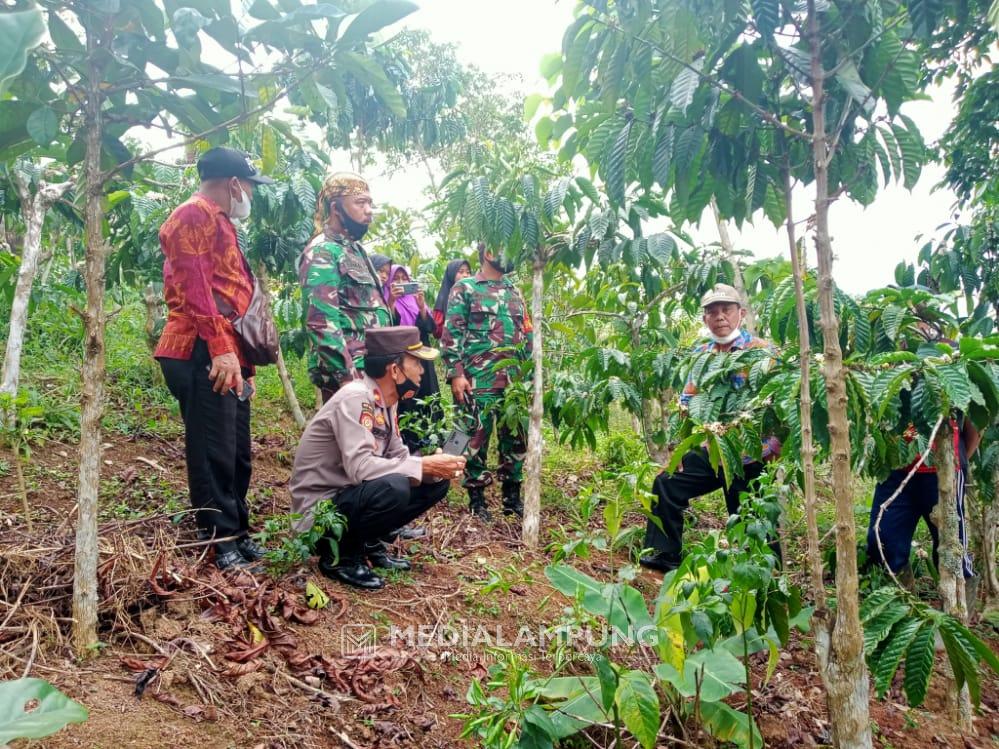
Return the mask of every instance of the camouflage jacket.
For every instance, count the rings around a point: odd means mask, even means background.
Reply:
[[[442,352],[448,380],[460,376],[468,378],[476,390],[501,390],[507,385],[508,379],[505,369],[494,371],[495,363],[518,355],[511,347],[520,347],[519,356],[530,356],[532,341],[532,328],[523,297],[514,284],[506,277],[497,281],[487,280],[480,273],[456,283],[450,295],[441,343]]]
[[[329,238],[320,235],[307,246],[299,261],[299,279],[302,289],[305,326],[310,349],[308,363],[311,382],[320,387],[336,387],[357,378],[363,366],[365,328],[391,325],[391,314],[382,295],[379,279],[359,242],[347,240],[341,237]]]

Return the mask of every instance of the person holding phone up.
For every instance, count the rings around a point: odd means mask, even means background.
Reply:
[[[397,324],[414,326],[418,329],[422,343],[428,347],[436,324],[425,300],[425,293],[421,285],[412,281],[408,269],[401,265],[392,265],[388,274],[388,281],[384,290],[385,299],[392,309]],[[402,401],[399,406],[399,417],[412,413],[419,414],[423,423],[444,422],[444,413],[439,404],[440,385],[433,361],[422,361],[424,371],[419,389],[414,398]],[[403,428],[402,433],[403,440],[413,453],[420,453],[425,445],[424,438],[411,429]]]

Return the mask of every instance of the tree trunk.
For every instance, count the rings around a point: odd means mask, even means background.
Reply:
[[[963,622],[967,622],[967,613],[963,572],[963,548],[959,535],[959,523],[956,490],[956,477],[954,449],[954,426],[946,416],[944,425],[939,431],[932,445],[933,460],[937,471],[938,485],[938,500],[930,515],[939,532],[939,588],[943,610]],[[945,690],[950,715],[962,731],[970,731],[972,727],[972,716],[969,692],[966,685],[959,692],[948,664],[946,670],[950,683]]]
[[[18,389],[22,349],[27,320],[27,309],[41,254],[41,235],[48,207],[69,188],[70,183],[50,184],[40,182],[36,193],[32,196],[29,185],[14,169],[12,173],[21,203],[21,211],[25,226],[24,242],[11,310],[8,336],[0,386],[0,393],[16,394]]]
[[[89,59],[89,87],[85,109],[85,157],[84,178],[85,200],[85,280],[87,291],[85,318],[84,358],[82,370],[80,459],[73,601],[73,619],[72,642],[77,655],[84,656],[97,641],[97,586],[98,540],[97,525],[100,472],[101,422],[104,400],[105,360],[105,318],[104,305],[106,263],[109,249],[103,235],[101,156],[102,123],[100,83],[103,77],[95,58],[99,45],[92,29],[88,29],[87,44]]]
[[[746,311],[744,326],[749,332],[755,334],[757,328],[755,314],[749,302],[739,261],[735,254],[735,249],[728,231],[727,225],[719,211],[716,200],[712,198],[710,202],[718,231],[722,248],[725,255],[732,264],[733,268],[733,284],[739,293]]]
[[[827,696],[833,744],[840,749],[868,748],[872,746],[869,711],[869,682],[864,656],[863,634],[859,614],[859,593],[852,483],[851,454],[847,408],[846,377],[839,340],[839,322],[834,305],[833,257],[828,222],[830,202],[828,183],[828,138],[825,120],[825,76],[815,0],[808,0],[808,34],[810,39],[813,133],[813,158],[816,190],[815,231],[818,265],[818,288],[824,349],[823,369],[828,411],[832,489],[835,500],[836,583],[837,605],[833,622],[818,622],[816,629],[816,651]]]
[[[541,480],[543,449],[542,427],[543,409],[543,344],[542,327],[544,311],[543,302],[545,261],[540,249],[535,252],[533,268],[531,314],[533,327],[533,392],[528,435],[528,449],[525,468],[523,538],[525,545],[530,548],[536,547],[539,541]]]
[[[301,429],[305,428],[307,421],[302,411],[284,360],[282,350],[279,344],[276,364],[280,380],[282,384],[288,408],[297,426]],[[273,312],[271,306],[271,299],[268,284],[268,275],[265,266],[262,262],[258,264],[257,277],[267,301],[267,309],[273,323]]]
[[[997,562],[996,558],[997,540],[997,531],[999,531],[999,497],[994,487],[990,502],[981,501],[982,513],[982,565],[985,571],[984,580],[985,588],[983,609],[987,611],[999,608],[999,577],[997,577]],[[993,469],[992,479],[993,487],[999,486],[999,462]]]
[[[785,166],[783,172],[787,218],[786,223],[790,257],[795,288],[796,310],[798,320],[800,369],[799,406],[801,429],[801,457],[804,480],[803,490],[806,519],[807,563],[817,614],[827,623],[823,567],[821,556],[818,523],[818,504],[814,460],[816,452],[812,428],[812,400],[810,390],[810,335],[804,293],[804,279],[807,266],[797,244],[792,209],[792,196],[789,169]]]

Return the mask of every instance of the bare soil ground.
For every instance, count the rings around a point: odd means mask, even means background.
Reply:
[[[451,716],[468,710],[464,697],[470,680],[485,677],[492,656],[482,642],[421,648],[389,635],[409,627],[431,639],[443,629],[474,631],[477,626],[514,638],[521,627],[555,623],[567,602],[547,584],[543,570],[549,556],[520,547],[516,526],[502,518],[487,527],[462,512],[460,497],[435,509],[424,521],[431,536],[406,547],[415,563],[412,573],[393,574],[384,590],[365,594],[326,580],[311,566],[279,578],[217,573],[185,513],[186,487],[181,445],[151,435],[140,438],[110,438],[104,454],[106,484],[100,560],[102,647],[83,661],[72,659],[68,643],[76,450],[74,445],[49,444],[35,450],[26,472],[34,515],[31,532],[24,523],[12,470],[0,476],[0,678],[14,678],[27,671],[53,682],[89,708],[89,720],[29,746],[109,748],[142,747],[250,747],[442,748],[475,745],[459,738],[462,723]],[[798,635],[783,655],[774,677],[764,685],[765,661],[753,662],[753,711],[769,747],[821,746],[829,742],[823,695],[808,638]],[[960,736],[944,715],[937,681],[925,709],[909,710],[899,689],[871,707],[879,747],[999,747],[999,684],[986,676],[975,736]],[[256,439],[253,503],[257,516],[287,511],[292,439],[271,435]],[[305,606],[305,582],[315,582],[331,599],[328,607],[317,612]],[[659,578],[644,571],[636,582],[651,598]],[[547,669],[543,652],[526,650],[542,673]],[[544,535],[564,519],[554,512],[545,517]],[[698,747],[706,740],[690,733],[677,739]],[[606,576],[607,568],[593,562],[590,573]],[[9,467],[14,457],[0,453]]]

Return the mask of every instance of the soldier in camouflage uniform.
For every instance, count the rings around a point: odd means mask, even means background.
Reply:
[[[363,367],[365,329],[391,325],[391,311],[382,294],[380,279],[360,242],[372,220],[372,201],[367,183],[358,175],[338,172],[327,179],[317,199],[315,222],[316,235],[303,252],[299,262],[299,278],[302,289],[305,323],[309,346],[309,371],[312,382],[321,389],[324,403],[343,385],[360,377]]]
[[[497,363],[515,356],[529,357],[532,343],[531,324],[522,294],[506,276],[513,268],[503,264],[480,242],[479,247],[480,269],[478,273],[455,284],[449,299],[441,343],[445,366],[456,402],[461,404],[469,397],[478,408],[479,420],[470,447],[473,452],[466,465],[464,485],[468,491],[471,512],[484,521],[492,520],[486,505],[484,489],[492,480],[485,469],[489,440],[508,379],[506,369],[496,367]],[[500,425],[498,429],[499,475],[502,482],[503,513],[522,516],[523,510],[520,494],[524,458],[526,453],[526,433]]]

